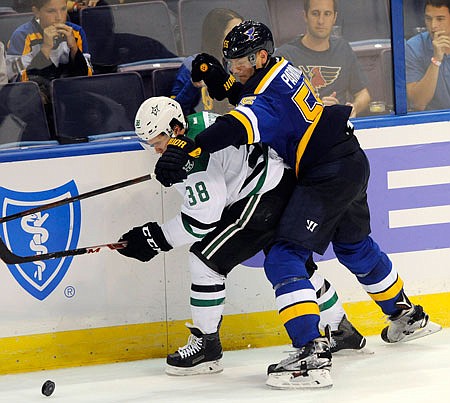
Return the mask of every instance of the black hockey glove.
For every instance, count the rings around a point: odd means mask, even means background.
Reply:
[[[159,225],[155,222],[151,222],[139,227],[135,227],[126,233],[122,235],[119,241],[126,241],[128,242],[126,247],[122,249],[117,249],[118,252],[128,257],[134,258],[143,262],[147,262],[157,255],[160,251],[168,251],[172,249],[172,247],[167,241]]]
[[[155,172],[156,178],[163,186],[168,187],[176,183],[181,182],[186,179],[188,170],[187,166],[189,161],[200,156],[201,152],[200,148],[196,146],[194,141],[185,136],[178,136],[169,140],[166,150],[157,161],[154,172]]]
[[[223,66],[215,57],[205,53],[201,53],[193,60],[192,65],[191,77],[193,82],[198,82],[203,80],[207,86],[209,94],[212,98],[220,101],[231,96],[234,92],[233,90],[237,84],[235,77],[226,72]]]

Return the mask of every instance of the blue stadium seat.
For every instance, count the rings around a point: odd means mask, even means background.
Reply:
[[[34,82],[22,82],[0,85],[0,144],[27,142],[30,141],[49,141],[51,138],[41,97],[38,85]]]
[[[127,64],[118,66],[118,72],[135,71],[141,75],[144,85],[145,97],[147,98],[158,95],[169,95],[172,84],[177,71],[183,62],[183,58],[174,58],[170,59],[153,60]],[[169,69],[171,73],[168,77],[163,73],[157,73],[155,77],[153,73],[157,70],[164,70]],[[166,80],[168,78],[168,83],[160,80]],[[158,94],[154,92],[158,92]]]
[[[6,45],[15,29],[21,25],[29,21],[33,18],[34,14],[32,13],[13,13],[11,14],[6,14],[0,15],[0,40]]]
[[[171,91],[176,77],[178,72],[179,67],[167,67],[165,68],[155,69],[152,74],[152,78],[153,96],[166,96],[170,97],[172,95]]]
[[[80,24],[86,32],[89,50],[91,54],[94,71],[96,66],[112,66],[144,60],[176,57],[177,47],[169,11],[165,1],[155,1],[105,6],[89,7],[80,11]]]
[[[139,107],[144,100],[144,88],[140,75],[135,72],[124,72],[90,76],[63,78],[54,80],[52,87],[53,105],[56,136],[60,142],[69,142],[87,141],[89,136],[118,132],[134,131],[134,117]]]

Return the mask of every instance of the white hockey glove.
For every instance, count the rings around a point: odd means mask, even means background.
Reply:
[[[126,233],[122,235],[119,241],[127,241],[127,246],[122,249],[116,250],[123,255],[145,262],[150,260],[162,251],[168,251],[172,249],[172,247],[167,241],[159,225],[155,222],[151,222],[139,227],[135,227]]]

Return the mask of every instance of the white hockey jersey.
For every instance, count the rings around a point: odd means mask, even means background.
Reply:
[[[174,247],[196,242],[202,238],[215,227],[221,216],[224,209],[237,201],[254,194],[262,194],[274,188],[282,178],[284,170],[287,167],[275,151],[262,144],[243,145],[238,149],[232,146],[211,154],[205,154],[189,163],[187,179],[183,183],[175,185],[177,189],[183,195],[183,203],[179,214],[161,226],[168,243]],[[201,112],[188,116],[187,136],[193,138],[205,128],[212,124],[219,115],[208,112]]]

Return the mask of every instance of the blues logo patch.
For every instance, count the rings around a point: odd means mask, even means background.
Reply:
[[[6,245],[13,253],[23,256],[35,255],[76,248],[79,239],[81,218],[80,203],[78,201],[19,218],[3,223],[0,230],[0,234]],[[21,287],[38,300],[43,300],[55,289],[64,277],[69,267],[73,257],[63,257],[63,258],[12,265],[8,265],[9,270]],[[60,187],[38,192],[20,192],[0,187],[0,203],[2,217],[78,195],[78,191],[74,180]]]

